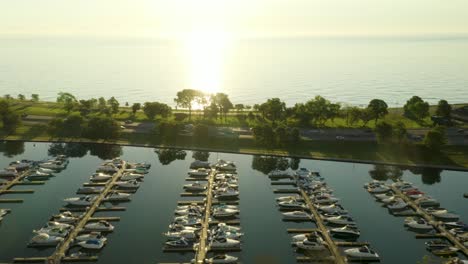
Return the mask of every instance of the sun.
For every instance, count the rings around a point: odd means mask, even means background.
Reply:
[[[182,39],[183,45],[185,51],[186,63],[188,75],[188,88],[202,91],[209,94],[222,91],[224,69],[227,53],[231,38],[227,33],[216,31],[197,31],[186,34]]]

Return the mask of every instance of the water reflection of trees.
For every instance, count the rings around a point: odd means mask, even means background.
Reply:
[[[120,157],[123,153],[122,147],[118,145],[100,144],[87,144],[88,150],[89,148],[90,155],[95,156],[99,158],[104,160],[113,158]]]
[[[197,160],[204,161],[208,161],[208,159],[210,155],[210,153],[205,151],[194,151],[192,155],[193,158]]]
[[[156,149],[155,152],[157,153],[158,157],[159,160],[162,165],[167,165],[176,160],[184,160],[186,156],[187,153],[186,152],[182,150],[172,149]]]
[[[88,147],[81,143],[54,143],[49,146],[48,151],[48,155],[51,156],[65,155],[69,157],[78,158],[84,157],[88,152]]]
[[[370,175],[372,179],[382,181],[391,180],[395,181],[401,179],[402,175],[403,175],[403,171],[400,167],[396,166],[385,165],[379,164],[375,164],[373,169],[369,171],[369,175]]]
[[[25,150],[25,146],[23,141],[4,141],[0,143],[0,152],[2,152],[5,157],[11,158],[17,155],[19,155],[23,154]]]
[[[266,174],[274,170],[285,170],[289,168],[295,170],[299,168],[300,159],[294,158],[288,159],[283,157],[267,156],[254,155],[252,161],[252,169],[259,171]]]
[[[408,169],[414,174],[417,175],[421,175],[421,179],[423,183],[428,185],[432,185],[441,181],[441,175],[442,169],[431,168],[425,167],[412,167]]]

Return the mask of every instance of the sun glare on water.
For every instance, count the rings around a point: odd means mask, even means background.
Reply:
[[[228,34],[220,32],[192,32],[182,38],[184,48],[186,55],[186,62],[188,73],[188,81],[187,88],[200,90],[206,93],[214,93],[222,91],[224,67],[226,59],[228,47],[230,43],[230,37]]]

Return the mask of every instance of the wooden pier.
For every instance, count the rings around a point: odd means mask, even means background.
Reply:
[[[27,170],[25,171],[10,181],[0,187],[0,195],[9,193],[10,189],[14,186],[16,185],[24,179],[27,175],[30,170]]]
[[[71,245],[76,236],[80,234],[84,227],[91,218],[92,220],[92,215],[98,210],[100,205],[104,200],[107,194],[111,191],[114,184],[121,176],[125,167],[126,163],[124,161],[121,168],[118,172],[114,174],[110,181],[108,181],[104,189],[101,194],[97,196],[93,203],[79,221],[71,232],[62,243],[58,245],[55,251],[51,256],[47,258],[48,263],[60,263],[65,257],[67,251]]]
[[[314,228],[299,229],[297,228],[291,228],[287,229],[287,232],[290,233],[300,233],[298,234],[306,233],[310,233],[314,232],[319,231],[318,229]]]
[[[216,174],[216,170],[213,169],[208,177],[208,181],[207,188],[206,197],[205,214],[202,223],[200,235],[200,239],[198,245],[196,249],[195,262],[197,264],[203,264],[205,260],[207,250],[208,234],[210,223],[210,215],[212,203],[213,194],[212,189],[213,191],[213,186],[214,178]]]
[[[320,215],[304,190],[300,190],[300,192],[302,196],[308,207],[314,216],[315,222],[323,237],[328,246],[328,248],[332,254],[334,258],[334,263],[339,264],[343,264],[347,263],[346,258],[342,255],[341,254],[337,246],[333,240],[332,239]]]
[[[299,194],[300,192],[300,190],[298,189],[294,189],[290,188],[288,189],[276,189],[272,192],[277,193],[293,194]]]
[[[422,217],[437,230],[439,234],[451,242],[455,246],[466,256],[468,256],[468,248],[464,246],[464,244],[447,230],[444,225],[437,221],[429,214],[424,210],[423,210],[416,204],[409,197],[402,193],[399,189],[394,186],[391,186],[392,191],[398,196],[402,199],[417,213]]]

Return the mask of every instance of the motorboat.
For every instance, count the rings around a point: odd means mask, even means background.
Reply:
[[[433,240],[425,242],[426,248],[430,251],[434,250],[435,249],[443,249],[443,248],[451,246],[451,244],[443,240]]]
[[[337,204],[334,204],[330,205],[325,205],[316,207],[319,208],[317,209],[325,213],[334,213],[347,214],[348,212],[341,207],[341,206]]]
[[[448,261],[443,263],[446,264],[468,264],[468,260],[463,260],[457,257],[453,258],[452,258]]]
[[[193,169],[189,170],[188,174],[192,177],[207,177],[211,171],[210,169],[200,168],[198,169]]]
[[[420,206],[423,207],[436,207],[440,206],[440,204],[437,200],[427,196],[424,196],[420,198],[415,200],[415,203]]]
[[[198,205],[195,203],[196,204],[186,205],[180,205],[176,207],[175,211],[183,210],[194,209],[194,210],[202,212],[204,210],[204,206],[200,205]],[[216,207],[214,206],[216,205],[212,205],[212,208]],[[234,209],[238,208],[237,207],[236,205]],[[217,205],[220,206],[222,205]]]
[[[69,211],[66,211],[54,216],[53,219],[55,221],[61,223],[73,223],[77,221],[80,218],[74,215]]]
[[[196,182],[189,184],[184,185],[183,188],[188,191],[202,191],[206,190],[207,186],[206,184],[203,184],[197,181]]]
[[[395,199],[395,200],[391,202],[386,205],[389,210],[394,211],[400,211],[406,209],[408,206],[408,204],[401,199]]]
[[[386,182],[375,180],[372,181],[364,184],[364,187],[365,189],[378,187],[384,185],[385,183]]]
[[[51,227],[49,228],[42,228],[38,230],[34,230],[33,232],[38,234],[43,233],[47,234],[50,236],[66,237],[68,235],[69,231],[69,229],[68,228],[58,227]]]
[[[360,232],[358,228],[355,226],[350,225],[346,225],[346,226],[338,228],[334,228],[330,229],[330,233],[334,235],[334,236],[341,237],[352,238],[356,238],[360,236]]]
[[[196,208],[187,208],[189,209],[175,210],[175,214],[181,216],[202,217],[201,216],[203,215],[203,211],[200,210]]]
[[[238,262],[238,258],[230,255],[225,254],[221,254],[219,255],[215,255],[214,257],[208,258],[205,259],[205,263],[212,264],[231,264],[236,263]]]
[[[103,199],[106,201],[112,202],[123,201],[128,201],[132,198],[130,198],[130,194],[126,193],[123,193],[115,191],[110,191],[108,195]]]
[[[26,161],[22,162],[24,161],[15,161],[10,163],[9,166],[14,168],[18,171],[23,171],[31,168],[32,167],[32,163],[29,161],[24,160]]]
[[[315,232],[307,233],[306,233],[295,235],[292,238],[292,243],[303,241],[306,239],[308,239],[310,237],[320,236],[318,232],[314,231]]]
[[[381,202],[385,205],[389,204],[393,202],[397,199],[398,199],[398,196],[391,196],[391,197],[380,200],[380,202]]]
[[[94,174],[90,177],[90,179],[91,181],[96,182],[101,182],[110,180],[112,177],[113,176],[108,174],[102,173],[96,173]]]
[[[312,173],[306,168],[299,168],[299,169],[295,171],[295,175],[301,178],[306,178],[310,176],[311,176]]]
[[[78,242],[85,241],[93,239],[99,239],[103,237],[105,237],[99,232],[94,231],[89,233],[80,235],[76,237],[75,238],[74,240]]]
[[[228,199],[237,197],[239,195],[239,191],[236,190],[231,188],[224,188],[226,189],[222,189],[216,190],[215,197],[215,198],[220,199]]]
[[[209,246],[212,250],[213,249],[232,248],[241,246],[240,245],[240,241],[232,239],[226,238],[218,238],[216,239],[212,239],[214,240],[210,241]]]
[[[95,196],[90,196],[86,195],[88,196],[77,197],[69,198],[63,200],[69,204],[67,205],[74,206],[89,206],[93,203],[96,198]]]
[[[324,250],[326,249],[325,244],[325,243],[321,237],[319,236],[310,236],[308,237],[302,241],[294,242],[293,246],[294,245],[301,249],[306,250],[315,251]]]
[[[0,224],[2,221],[4,216],[8,214],[10,211],[7,209],[0,209]]]
[[[165,235],[167,239],[172,240],[177,240],[183,238],[187,240],[194,240],[198,237],[196,231],[194,230],[180,230],[182,231],[172,232],[167,232],[162,234]]]
[[[354,220],[350,216],[342,215],[340,216],[328,217],[324,219],[327,223],[335,225],[354,225],[356,224]]]
[[[55,170],[56,171],[65,169],[67,164],[57,161],[49,161],[51,162],[47,162],[39,164],[39,167],[47,169]]]
[[[87,187],[80,187],[77,191],[78,194],[97,194],[101,193],[104,189],[104,187],[91,187],[85,186]]]
[[[236,166],[234,162],[230,161],[226,161],[221,159],[220,158],[216,164],[215,163],[215,168],[220,171],[234,171],[236,170]]]
[[[49,173],[45,173],[35,170],[37,171],[31,171],[27,174],[27,178],[33,180],[46,180],[53,176]]]
[[[378,201],[382,201],[382,200],[394,197],[394,194],[391,192],[385,192],[387,193],[378,194],[374,194],[374,196],[377,200]]]
[[[108,232],[113,231],[114,227],[114,226],[109,223],[109,222],[102,220],[101,221],[88,223],[84,227],[85,230],[90,231],[104,231]]]
[[[136,163],[130,164],[138,168],[139,167],[147,169],[147,170],[151,168],[151,163],[145,162],[140,162]]]
[[[339,202],[339,199],[331,195],[325,195],[324,194],[320,195],[312,196],[311,199],[312,199],[314,203],[321,204],[331,204]]]
[[[107,240],[107,238],[105,237],[100,237],[102,238],[87,239],[89,240],[82,241],[77,244],[80,246],[86,249],[95,249],[93,250],[101,249],[106,244]]]
[[[274,170],[266,174],[269,176],[267,177],[279,179],[282,178],[292,178],[294,174],[292,172],[285,170]]]
[[[55,171],[50,169],[39,167],[37,170],[38,172],[45,173],[53,174]]]
[[[178,232],[183,230],[187,230],[198,231],[201,229],[197,227],[187,226],[182,225],[180,224],[174,223],[169,225],[169,231],[172,232]]]
[[[282,213],[284,219],[289,220],[311,220],[313,219],[311,215],[303,211],[291,211],[293,212],[288,212]]]
[[[148,169],[141,167],[134,167],[136,168],[126,169],[125,168],[124,172],[128,172],[140,174],[147,174],[149,173]]]
[[[445,227],[449,228],[450,229],[455,228],[459,228],[468,227],[468,225],[463,222],[459,221],[460,222],[446,222],[444,223]],[[1,212],[0,215],[1,217]]]
[[[304,209],[308,207],[304,204],[304,203],[293,200],[288,200],[290,201],[282,201],[277,204],[282,208],[289,209]]]
[[[73,225],[65,223],[63,223],[55,221],[50,221],[43,227],[46,228],[55,228],[55,227],[67,229],[72,229],[73,227]]]
[[[139,180],[143,178],[144,176],[141,174],[130,173],[126,173],[124,174],[120,177],[120,181],[124,181]]]
[[[391,190],[390,187],[389,187],[385,185],[380,185],[382,186],[378,186],[373,188],[369,188],[367,189],[369,193],[374,194],[380,194],[388,192]]]
[[[224,217],[232,217],[238,214],[239,212],[240,211],[236,209],[218,208],[216,209],[214,209],[212,215],[217,218]]]
[[[174,224],[177,224],[185,226],[190,226],[199,225],[201,224],[201,220],[199,218],[195,217],[188,217],[184,218],[177,218],[174,220]]]
[[[432,216],[438,220],[450,222],[457,221],[459,220],[460,216],[456,214],[448,212],[447,210],[436,210],[434,211],[428,211]]]
[[[459,250],[459,248],[451,246],[448,246],[443,248],[437,249],[435,249],[431,250],[431,253],[437,256],[449,256],[457,254],[457,253]]]
[[[165,242],[166,245],[170,247],[179,248],[192,248],[194,243],[184,238],[181,238],[177,240],[173,240]]]
[[[227,232],[240,232],[241,228],[239,227],[232,226],[225,223],[218,223],[218,226],[217,224],[216,228],[218,231]]]
[[[54,246],[63,241],[64,239],[63,237],[57,236],[53,236],[46,233],[38,233],[30,240],[29,245],[46,246]]]
[[[418,199],[424,197],[425,193],[418,190],[409,190],[411,191],[407,191],[403,193],[410,198],[416,200],[414,199]]]
[[[296,201],[303,201],[303,200],[302,196],[298,195],[294,195],[290,196],[285,196],[277,197],[276,200],[278,202]]]
[[[209,169],[211,168],[211,164],[209,162],[197,160],[193,162],[190,165],[190,169],[197,169],[202,168]]]
[[[109,164],[104,164],[98,167],[96,171],[99,172],[101,172],[109,174],[113,174],[119,171],[118,167],[111,163]]]
[[[378,261],[379,259],[379,255],[374,251],[367,246],[362,246],[364,247],[346,249],[344,252],[347,257],[349,260],[370,261]]]
[[[243,233],[237,231],[229,232],[224,232],[215,228],[210,230],[210,233],[213,238],[227,238],[236,240],[240,240],[240,239],[243,235]]]
[[[1,170],[0,171],[0,177],[14,177],[18,176],[18,173],[16,169],[14,168],[9,168]]]
[[[410,217],[410,218],[405,219],[405,225],[412,229],[417,230],[424,231],[428,231],[433,230],[433,226],[427,222],[427,221],[421,218],[414,218]]]

